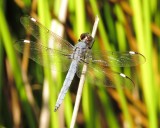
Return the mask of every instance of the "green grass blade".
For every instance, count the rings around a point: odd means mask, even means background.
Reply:
[[[155,91],[155,87],[153,79],[153,69],[151,68],[152,66],[152,57],[153,53],[152,48],[152,34],[150,30],[151,24],[151,18],[150,14],[151,14],[150,10],[149,1],[143,1],[141,4],[140,1],[135,0],[131,0],[131,5],[133,9],[134,14],[133,21],[135,29],[137,39],[139,50],[140,52],[144,54],[147,60],[147,62],[143,65],[141,69],[142,69],[141,75],[142,75],[143,88],[142,88],[144,95],[145,100],[148,112],[149,122],[149,127],[153,127],[155,128],[159,127],[157,125],[156,106],[155,99],[151,98],[153,97],[157,98]]]
[[[4,47],[6,51],[8,59],[11,65],[12,71],[13,72],[16,84],[16,87],[19,94],[20,101],[21,101],[24,112],[27,119],[28,125],[30,127],[34,127],[32,128],[36,127],[36,123],[30,106],[28,102],[27,96],[25,91],[26,91],[24,86],[22,78],[21,71],[18,65],[18,61],[17,63],[16,58],[15,52],[13,48],[13,42],[11,38],[11,37],[7,24],[6,20],[4,16],[3,10],[0,9],[0,21],[1,21],[0,25],[0,29],[2,37]]]
[[[51,71],[49,69],[45,68],[44,69],[45,77],[48,82],[47,83],[49,87],[49,103],[50,107],[49,105],[50,117],[50,127],[55,128],[55,127],[59,127],[59,124],[58,117],[57,113],[54,112],[54,106],[56,101],[56,97],[57,98],[55,94],[56,94],[55,88],[54,84],[55,85],[53,81]],[[51,22],[50,17],[49,9],[49,5],[48,1],[39,1],[38,4],[38,13],[40,18],[40,22],[45,26],[48,28],[49,28]],[[47,47],[48,43],[48,37],[46,37],[47,39],[43,39],[42,37],[43,42],[44,40],[44,45],[46,45]],[[45,62],[48,62],[48,58],[47,56],[43,56]]]

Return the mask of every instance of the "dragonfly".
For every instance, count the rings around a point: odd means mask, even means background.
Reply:
[[[29,16],[24,16],[20,18],[20,21],[27,31],[31,33],[35,39],[35,41],[25,39],[16,41],[14,44],[15,49],[22,53],[23,53],[25,46],[29,45],[30,49],[30,53],[29,58],[41,65],[47,68],[52,67],[50,68],[57,71],[56,65],[59,64],[61,65],[61,71],[68,71],[62,87],[60,92],[58,96],[54,111],[57,111],[63,101],[66,94],[76,73],[79,78],[81,75],[81,71],[84,64],[87,64],[88,70],[90,76],[97,76],[96,81],[103,81],[103,84],[107,87],[116,87],[116,81],[118,77],[119,82],[121,82],[120,86],[130,88],[134,88],[134,83],[131,78],[126,75],[125,74],[113,71],[110,67],[127,67],[136,66],[145,62],[145,57],[140,53],[133,51],[122,52],[114,51],[116,52],[108,51],[104,51],[92,50],[94,39],[89,33],[82,33],[76,45],[74,46],[66,40],[49,30],[34,18]],[[53,41],[53,47],[45,47],[41,40],[46,38],[48,38],[47,41]],[[44,56],[48,56],[49,63],[45,63],[43,59]]]

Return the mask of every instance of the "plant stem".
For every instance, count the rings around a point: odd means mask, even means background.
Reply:
[[[80,80],[78,89],[76,99],[73,113],[71,123],[70,128],[74,128],[75,123],[78,111],[81,98],[82,94],[82,90],[84,85],[85,80],[85,76],[87,69],[87,64],[84,64],[82,71],[81,79]],[[92,32],[92,36],[94,39],[97,30],[99,19],[97,15],[95,21]]]

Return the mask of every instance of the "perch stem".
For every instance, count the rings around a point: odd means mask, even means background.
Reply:
[[[83,67],[82,72],[81,79],[80,80],[78,89],[75,103],[74,110],[72,116],[72,118],[70,128],[74,128],[74,127],[76,120],[78,111],[81,98],[82,94],[82,92],[85,80],[85,76],[87,69],[87,64],[85,63]],[[97,30],[99,19],[97,15],[95,21],[92,32],[92,36],[94,39]]]

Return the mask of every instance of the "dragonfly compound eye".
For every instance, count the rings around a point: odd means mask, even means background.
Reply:
[[[90,33],[82,33],[80,37],[81,40],[85,39],[89,34]]]

